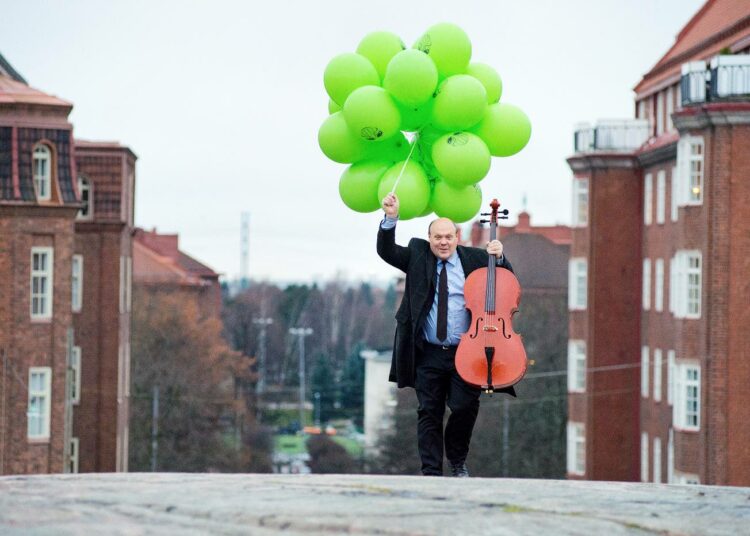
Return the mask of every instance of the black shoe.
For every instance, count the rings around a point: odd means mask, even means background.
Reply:
[[[451,473],[453,477],[466,478],[470,476],[466,464],[462,462],[463,463],[453,464],[451,469]]]

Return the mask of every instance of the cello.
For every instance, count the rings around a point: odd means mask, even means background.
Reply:
[[[512,386],[521,380],[526,372],[528,361],[521,336],[513,331],[512,322],[513,315],[518,312],[521,291],[519,282],[511,271],[496,266],[497,256],[490,254],[487,267],[474,270],[466,279],[464,289],[466,307],[471,313],[470,329],[462,336],[455,355],[455,365],[458,373],[464,381],[489,393]],[[492,210],[490,219],[481,221],[490,223],[490,240],[496,239],[499,202],[494,198],[490,205]],[[507,209],[501,212],[507,216]]]

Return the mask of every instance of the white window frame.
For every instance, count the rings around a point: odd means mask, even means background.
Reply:
[[[72,255],[71,272],[71,307],[73,312],[80,312],[82,308],[83,280],[83,256],[79,254]]]
[[[659,347],[653,350],[653,364],[654,368],[653,379],[653,398],[655,402],[660,402],[662,397],[662,368],[663,364],[662,355],[662,351]]]
[[[668,282],[669,292],[669,305],[668,303],[669,312],[676,316],[676,295],[678,282],[677,279],[677,268],[676,255],[670,259],[669,264],[669,278]]]
[[[70,442],[69,472],[75,474],[79,472],[79,437],[71,437]]]
[[[680,206],[699,205],[703,204],[703,192],[705,188],[705,149],[704,138],[700,136],[683,136],[678,143],[677,152],[677,165],[679,169],[680,184],[679,201]]]
[[[656,132],[657,136],[662,134],[664,131],[664,91],[659,91],[656,96]]]
[[[657,174],[656,189],[656,224],[665,224],[665,213],[666,191],[666,170],[659,170]]]
[[[678,166],[673,166],[670,179],[670,186],[671,214],[670,214],[672,222],[678,222],[679,188],[679,181]]]
[[[653,450],[652,454],[653,462],[653,483],[662,483],[662,467],[661,460],[662,452],[661,437],[653,437]]]
[[[643,260],[642,283],[642,308],[646,311],[650,310],[651,292],[651,260],[647,258]]]
[[[589,178],[574,178],[573,183],[573,207],[572,211],[573,217],[573,227],[586,227],[588,223],[589,195]]]
[[[121,255],[120,258],[119,283],[119,310],[120,314],[125,313],[126,295],[126,257]]]
[[[582,257],[578,257],[569,259],[569,310],[573,311],[580,310],[585,310],[587,307],[587,259]]]
[[[669,405],[673,405],[674,401],[674,390],[675,368],[675,363],[676,355],[675,350],[668,350],[667,355],[667,401]]]
[[[671,115],[674,111],[674,92],[673,90],[674,86],[669,86],[666,90],[666,129],[671,132],[674,128]]]
[[[51,198],[53,157],[50,147],[44,143],[40,143],[34,146],[33,152],[32,165],[34,180],[34,185],[38,201],[49,201]]]
[[[71,375],[70,396],[72,404],[76,405],[80,403],[81,385],[81,348],[78,346],[72,346],[71,363]]]
[[[586,467],[586,450],[585,427],[584,423],[569,421],[567,427],[567,470],[568,474],[584,476]]]
[[[132,257],[128,256],[126,259],[126,265],[125,288],[125,309],[127,313],[131,312],[132,306]]]
[[[668,439],[667,456],[667,483],[671,484],[674,483],[674,430],[670,426],[669,431]]]
[[[80,221],[89,221],[93,219],[93,192],[94,194],[93,183],[88,178],[82,175],[79,175],[77,181],[79,194],[81,203],[84,203],[84,207],[80,209],[77,214],[76,219]]]
[[[647,173],[644,177],[644,224],[649,226],[652,222],[653,202],[653,179],[651,173]]]
[[[649,482],[649,437],[647,432],[641,432],[641,482]]]
[[[569,339],[568,344],[568,391],[582,393],[586,391],[586,342],[582,340]]]
[[[36,246],[31,248],[30,265],[30,315],[32,320],[48,320],[52,318],[53,310],[54,282],[54,249],[51,247],[38,247]],[[39,255],[46,260],[46,268],[35,268],[34,260],[35,255]],[[35,290],[35,281],[37,289],[44,287],[44,291]]]
[[[701,424],[701,371],[700,364],[694,361],[677,361],[675,368],[675,387],[673,413],[673,422],[676,429],[684,431],[699,431]]]
[[[642,346],[641,359],[641,395],[644,399],[649,397],[649,346]]]
[[[51,397],[51,378],[52,372],[51,367],[29,367],[28,386],[27,421],[27,439],[34,441],[46,441],[50,439]],[[40,406],[41,415],[34,415],[32,412],[32,403],[34,399],[41,399]],[[36,388],[34,378],[35,375],[41,375],[41,388]],[[38,426],[34,426],[34,431],[32,431],[32,418],[39,418],[41,421]]]
[[[673,281],[675,287],[674,294],[674,314],[675,318],[696,319],[701,318],[702,304],[702,270],[703,266],[702,259],[702,252],[698,250],[680,250],[675,253],[674,262],[675,279]]]
[[[655,280],[654,299],[654,310],[658,312],[663,312],[664,280],[664,260],[660,258],[654,260],[654,276]]]

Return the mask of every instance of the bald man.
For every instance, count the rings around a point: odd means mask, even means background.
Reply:
[[[488,264],[488,254],[497,255],[497,266],[513,271],[511,265],[503,254],[503,245],[497,240],[488,243],[486,250],[459,245],[460,228],[448,218],[435,219],[428,227],[428,241],[413,237],[406,248],[395,243],[395,230],[399,212],[399,201],[396,195],[390,193],[382,202],[385,216],[380,225],[377,241],[377,251],[382,260],[406,273],[404,297],[396,314],[397,325],[389,380],[401,387],[414,387],[418,401],[418,446],[424,475],[443,476],[443,454],[449,462],[452,477],[469,477],[466,461],[472,433],[478,412],[480,389],[465,383],[455,369],[455,352],[461,336],[469,328],[470,314],[465,308],[464,281],[471,272]],[[451,412],[443,431],[443,420],[446,402]],[[512,387],[504,391],[515,397]]]

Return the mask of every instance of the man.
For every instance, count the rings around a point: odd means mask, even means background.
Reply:
[[[454,358],[461,335],[469,328],[470,315],[465,306],[463,291],[465,278],[474,270],[488,265],[488,254],[497,255],[499,266],[512,271],[511,265],[503,255],[503,246],[497,239],[489,243],[486,250],[459,246],[460,230],[450,219],[440,218],[432,222],[428,229],[428,241],[412,238],[406,248],[395,243],[395,229],[399,211],[399,200],[395,194],[390,194],[381,202],[386,215],[380,226],[377,241],[377,252],[383,260],[406,273],[404,297],[396,315],[397,325],[389,380],[401,387],[415,387],[418,401],[418,446],[424,475],[442,476],[444,445],[452,476],[469,477],[466,462],[472,432],[478,412],[480,389],[467,384],[456,372]],[[446,402],[451,412],[443,435],[443,419]],[[512,386],[505,391],[515,396]]]

